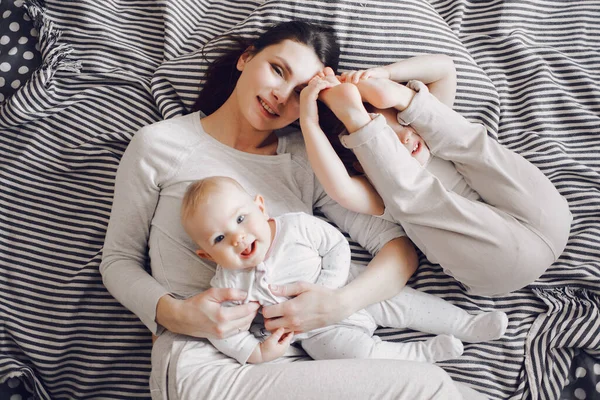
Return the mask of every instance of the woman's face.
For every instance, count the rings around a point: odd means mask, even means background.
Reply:
[[[299,96],[300,92],[310,79],[325,67],[311,48],[288,39],[278,44],[268,46],[258,53],[253,55],[245,53],[239,59],[237,67],[242,73],[234,91],[242,114],[254,129],[261,131],[270,131],[285,127],[299,118]]]

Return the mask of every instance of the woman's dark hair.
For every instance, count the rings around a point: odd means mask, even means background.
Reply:
[[[302,21],[297,20],[279,23],[271,27],[254,40],[231,35],[220,36],[212,40],[228,39],[230,43],[220,49],[222,54],[211,62],[207,70],[204,85],[197,100],[191,110],[192,112],[200,110],[207,115],[211,114],[224,104],[233,91],[241,74],[236,67],[239,57],[247,50],[253,55],[272,45],[278,44],[286,40],[291,40],[305,45],[313,49],[315,53],[322,63],[336,71],[338,66],[340,49],[332,29]],[[204,58],[208,60],[205,50],[206,45],[202,52]]]

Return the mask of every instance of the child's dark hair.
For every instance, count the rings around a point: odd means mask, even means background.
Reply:
[[[192,108],[192,112],[200,110],[207,115],[211,114],[224,104],[233,91],[241,74],[236,68],[239,57],[246,51],[256,54],[269,46],[281,43],[285,40],[291,40],[311,47],[322,63],[336,71],[338,66],[340,49],[332,29],[303,21],[295,20],[280,23],[272,26],[254,40],[232,35],[220,36],[214,39],[227,39],[230,43],[220,48],[222,54],[210,63],[206,73],[205,82],[197,100]],[[203,57],[208,60],[203,48]]]

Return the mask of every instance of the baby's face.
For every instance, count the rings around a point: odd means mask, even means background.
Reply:
[[[396,134],[401,142],[407,149],[410,153],[412,157],[416,159],[423,167],[426,164],[431,156],[429,149],[425,142],[416,132],[412,127],[401,125],[397,120],[397,110],[393,109],[389,109],[383,110],[377,109],[376,112],[382,114],[385,118],[388,124]]]
[[[201,249],[197,252],[199,256],[211,259],[223,268],[239,270],[254,267],[263,261],[270,247],[272,235],[262,197],[258,196],[253,200],[247,193],[234,189],[220,189],[210,196],[206,203],[202,204],[202,211],[198,212],[188,224],[192,231],[191,237]]]

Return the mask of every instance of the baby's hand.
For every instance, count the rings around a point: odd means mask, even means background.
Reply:
[[[274,360],[284,355],[291,343],[293,336],[293,332],[284,333],[284,328],[279,328],[273,333],[263,342],[260,345],[260,349],[262,357],[262,362],[266,362]]]
[[[377,67],[364,70],[352,71],[342,73],[340,77],[340,81],[346,83],[350,83],[357,84],[359,81],[364,80],[371,78],[381,78],[390,79],[390,74],[388,70],[381,67]]]

